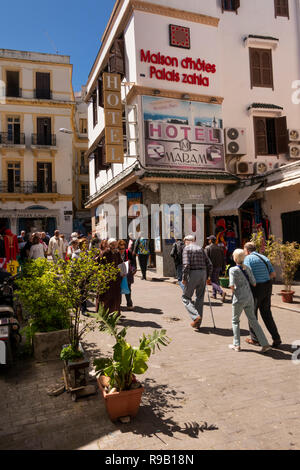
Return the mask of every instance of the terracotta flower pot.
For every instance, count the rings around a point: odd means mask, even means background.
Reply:
[[[97,378],[98,385],[105,403],[108,414],[111,420],[114,421],[119,418],[129,416],[134,417],[137,415],[140,405],[142,394],[144,391],[143,387],[126,391],[117,392],[108,394],[104,388],[109,382],[109,378],[102,376]]]
[[[295,291],[288,291],[282,290],[281,293],[282,297],[282,301],[285,303],[293,303],[293,296],[295,293]]]

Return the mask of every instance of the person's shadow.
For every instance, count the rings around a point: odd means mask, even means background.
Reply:
[[[229,337],[233,337],[233,333],[232,329],[217,328],[209,327],[200,327],[200,329],[196,331],[197,333],[202,334],[212,334],[220,336]],[[248,330],[241,329],[240,331],[240,335],[243,336],[248,336],[249,332]]]

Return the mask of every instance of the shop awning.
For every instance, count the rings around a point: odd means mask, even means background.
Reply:
[[[260,183],[255,185],[243,187],[235,191],[224,199],[209,212],[212,217],[229,216],[234,215],[239,215],[239,209],[249,198],[258,188],[262,184]]]
[[[300,178],[298,178],[291,180],[283,181],[280,183],[273,185],[271,185],[261,189],[260,191],[271,191],[288,187],[298,184],[300,184]]]

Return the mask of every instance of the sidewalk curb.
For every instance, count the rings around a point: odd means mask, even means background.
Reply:
[[[170,284],[177,285],[178,283],[178,281],[177,280],[173,280],[170,278],[161,278],[153,276],[151,276],[147,278],[148,283],[149,282],[165,282]],[[285,305],[281,305],[272,302],[271,307],[289,311],[292,312],[300,314],[300,310],[295,307],[289,307]],[[141,280],[142,278],[143,277],[138,275],[138,276]]]

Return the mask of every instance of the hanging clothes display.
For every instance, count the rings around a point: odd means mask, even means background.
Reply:
[[[11,260],[16,260],[17,256],[19,252],[18,241],[17,236],[10,231],[12,230],[7,229],[6,228],[4,237],[5,251],[5,257],[8,263]]]

